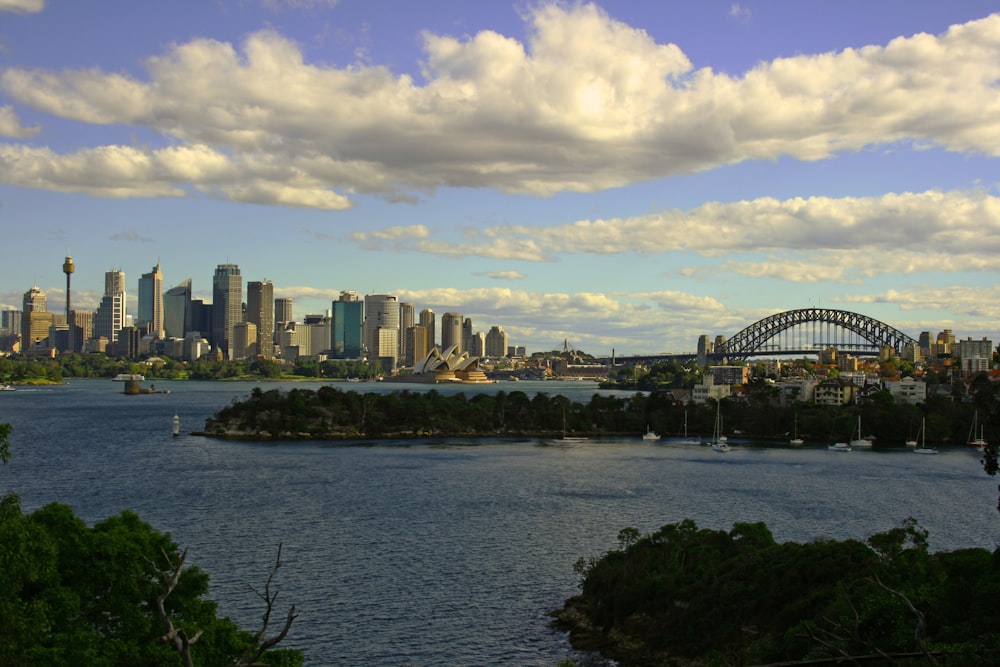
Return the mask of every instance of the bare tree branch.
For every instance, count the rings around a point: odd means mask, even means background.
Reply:
[[[926,630],[926,618],[924,613],[919,610],[905,594],[898,590],[889,587],[883,583],[877,574],[873,574],[874,581],[884,590],[902,599],[910,610],[915,616],[918,621],[914,630],[914,639],[920,650],[931,664],[938,665],[937,661],[927,649],[924,637]]]
[[[193,637],[188,637],[186,631],[175,627],[165,608],[165,601],[178,584],[188,552],[186,547],[182,553],[177,563],[173,563],[169,555],[161,547],[161,553],[168,566],[166,570],[161,569],[153,562],[146,559],[153,567],[157,576],[164,585],[164,591],[155,597],[154,606],[157,614],[167,627],[167,633],[161,638],[162,642],[170,644],[181,657],[184,667],[195,667],[191,656],[190,647],[202,636],[202,630],[197,631]]]
[[[281,631],[275,636],[268,639],[267,634],[275,604],[278,596],[277,592],[272,593],[271,586],[278,570],[282,564],[281,557],[283,544],[279,543],[277,558],[265,584],[264,592],[262,593],[251,587],[254,593],[264,601],[265,607],[261,629],[256,633],[253,644],[247,649],[235,664],[235,667],[258,667],[262,664],[257,662],[264,652],[281,642],[287,635],[293,622],[297,617],[296,610],[294,605],[290,608]]]

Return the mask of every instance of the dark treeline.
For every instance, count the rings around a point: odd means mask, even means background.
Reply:
[[[256,387],[250,396],[225,407],[206,423],[206,433],[254,438],[305,437],[321,438],[442,436],[555,435],[565,432],[575,435],[626,435],[643,433],[648,427],[666,437],[680,434],[686,419],[689,435],[711,436],[715,416],[716,404],[683,406],[675,404],[668,392],[637,393],[626,398],[596,394],[583,404],[559,395],[537,394],[532,396],[520,391],[444,396],[434,389],[385,393],[361,393],[324,386],[319,389],[265,390]],[[812,445],[848,439],[861,415],[865,435],[875,435],[877,447],[902,446],[906,439],[914,436],[925,418],[928,444],[964,444],[974,415],[986,426],[987,440],[996,437],[996,405],[992,386],[987,380],[968,403],[933,397],[921,405],[900,405],[886,392],[861,405],[836,407],[799,403],[792,406],[781,406],[765,384],[740,399],[722,399],[720,407],[726,432],[751,438],[785,440],[797,419],[799,433]]]
[[[302,359],[286,364],[271,360],[221,360],[201,359],[190,363],[162,356],[149,363],[98,354],[67,354],[53,358],[20,358],[0,357],[0,382],[17,383],[38,381],[59,382],[67,378],[93,379],[112,378],[121,373],[142,374],[148,379],[175,380],[264,379],[295,378],[322,379],[344,379],[348,378],[371,379],[381,376],[383,372],[379,365],[352,360],[329,360]]]
[[[1000,609],[1000,552],[976,548],[931,554],[927,548],[927,533],[909,520],[899,527],[866,539],[778,544],[764,523],[737,523],[730,532],[700,529],[690,520],[668,525],[645,537],[632,527],[619,532],[620,549],[577,563],[582,592],[556,613],[555,626],[568,631],[576,648],[599,651],[624,665],[879,664],[1000,665]]]

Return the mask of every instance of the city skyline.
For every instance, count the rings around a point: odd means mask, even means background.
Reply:
[[[17,309],[33,284],[46,292],[49,311],[62,311],[65,295],[64,257],[73,256],[72,306],[96,311],[107,270],[124,270],[129,313],[135,314],[139,277],[161,265],[164,292],[191,278],[193,297],[212,302],[212,271],[221,264],[239,265],[243,281],[272,281],[275,298],[293,298],[296,316],[327,312],[343,290],[386,295],[436,313],[457,312],[483,332],[499,324],[515,344],[536,352],[570,345],[594,355],[692,352],[699,335],[732,335],[768,314],[813,306],[861,312],[910,334],[951,329],[957,337],[1000,339],[1000,316],[991,251],[1000,239],[998,186],[1000,14],[988,14],[981,3],[839,2],[643,3],[407,3],[391,11],[349,2],[278,0],[137,6],[117,0],[92,7],[31,0],[3,0],[0,14],[0,227],[6,251],[0,264],[0,309]]]

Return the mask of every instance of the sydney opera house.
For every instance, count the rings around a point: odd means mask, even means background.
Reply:
[[[492,382],[479,367],[479,357],[471,357],[468,352],[458,352],[458,345],[453,345],[442,351],[435,347],[424,359],[415,363],[412,375],[402,375],[392,378],[392,381],[429,383],[487,383]]]

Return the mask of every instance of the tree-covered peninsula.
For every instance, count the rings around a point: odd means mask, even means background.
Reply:
[[[317,389],[263,390],[257,386],[245,400],[235,400],[206,421],[203,435],[251,440],[270,439],[365,439],[372,438],[560,436],[564,433],[576,434],[617,433],[633,432],[640,428],[641,416],[629,416],[630,400],[595,396],[588,405],[576,403],[562,396],[549,396],[541,392],[532,397],[521,391],[507,393],[445,396],[436,391],[396,391],[384,394],[343,390],[327,385]]]
[[[711,436],[716,418],[716,404],[688,405],[676,401],[669,392],[657,391],[614,397],[596,393],[586,402],[573,401],[561,395],[529,394],[522,391],[444,395],[434,389],[402,390],[385,393],[361,393],[325,385],[317,389],[297,388],[289,390],[254,388],[250,395],[220,410],[206,422],[203,435],[254,440],[281,439],[361,439],[439,437],[534,437],[639,435],[649,428],[666,437],[684,434]],[[881,400],[850,406],[830,406],[802,403],[782,407],[770,396],[751,393],[741,399],[725,398],[718,405],[728,434],[786,443],[793,424],[809,444],[824,444],[849,438],[860,417],[879,448],[901,446],[926,421],[926,443],[933,445],[963,444],[978,404],[933,400],[917,406]],[[996,412],[985,408],[978,410],[989,440],[994,441]]]
[[[860,540],[777,543],[764,523],[736,523],[731,531],[701,529],[688,519],[643,536],[633,527],[619,532],[619,547],[599,558],[581,559],[575,567],[582,577],[582,592],[554,613],[556,627],[569,631],[573,645],[580,649],[600,652],[627,667],[686,665],[806,665],[865,664],[929,665],[999,665],[1000,657],[1000,552],[975,548],[929,554],[926,533],[910,520],[898,528]]]

